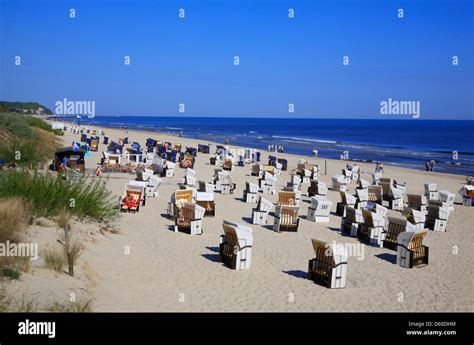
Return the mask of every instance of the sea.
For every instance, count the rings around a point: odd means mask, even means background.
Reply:
[[[227,139],[230,144],[263,150],[267,150],[269,145],[283,146],[285,153],[312,156],[312,149],[318,149],[318,157],[325,158],[340,159],[342,155],[350,160],[364,162],[382,162],[386,165],[396,165],[415,169],[424,170],[426,161],[436,160],[435,171],[465,175],[474,175],[474,121],[466,120],[378,120],[356,119],[293,119],[206,117],[104,116],[97,116],[93,118],[82,118],[79,123],[108,127],[134,129],[153,132],[163,132],[201,140],[205,144],[209,142],[223,143]],[[159,139],[157,135],[150,133],[150,137]]]

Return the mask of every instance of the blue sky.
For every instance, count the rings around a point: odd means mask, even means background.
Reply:
[[[63,99],[96,101],[96,115],[141,115],[297,117],[326,118],[388,118],[380,113],[380,102],[388,99],[421,101],[421,119],[474,119],[474,57],[473,1],[467,0],[359,0],[292,0],[203,0],[195,1],[173,0],[66,1],[52,0],[0,0],[0,100],[19,101],[37,101],[53,109],[55,102]],[[177,14],[180,8],[185,8],[186,18],[181,20]],[[288,19],[288,8],[295,8],[295,18]],[[131,66],[124,66],[124,56],[131,56]],[[182,115],[178,111],[179,103],[184,103],[186,112]],[[396,17],[399,7],[404,9],[404,19]],[[232,58],[237,55],[240,59],[240,66],[234,66]],[[288,103],[295,104],[295,113],[288,113]],[[69,8],[75,8],[76,18],[69,18]],[[453,55],[459,56],[459,65],[452,66]],[[350,65],[343,66],[343,56],[349,56]],[[15,66],[15,56],[21,56],[21,66]]]

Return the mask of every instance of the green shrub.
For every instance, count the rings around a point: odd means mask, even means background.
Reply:
[[[58,129],[52,129],[51,125],[39,118],[31,116],[25,116],[25,119],[27,123],[30,127],[39,128],[41,129],[57,135],[61,135],[63,134],[62,130]]]
[[[31,136],[33,132],[29,126],[25,116],[15,113],[0,113],[0,129],[3,129],[18,137],[27,137]]]
[[[19,280],[21,276],[21,272],[18,271],[10,267],[2,267],[1,269],[0,267],[1,273],[0,271],[2,277],[5,277],[10,279]]]
[[[0,198],[13,197],[21,197],[30,203],[34,213],[38,216],[57,216],[65,207],[72,214],[80,218],[91,218],[100,221],[110,219],[117,215],[116,205],[105,185],[101,179],[88,177],[75,181],[67,181],[62,179],[61,175],[41,174],[37,172],[32,173],[20,170],[0,173]]]

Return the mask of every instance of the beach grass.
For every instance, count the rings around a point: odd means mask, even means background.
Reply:
[[[46,268],[51,269],[57,272],[62,272],[66,264],[66,259],[63,251],[59,251],[51,249],[45,249],[43,253],[43,257],[45,265]]]
[[[15,196],[8,197],[0,201],[0,243],[4,243],[8,240],[11,242],[17,243],[21,241],[23,237],[24,231],[30,220],[31,216],[31,208],[21,197]]]
[[[94,178],[88,177],[75,181],[66,181],[59,175],[55,176],[48,174],[20,170],[16,171],[8,171],[0,174],[0,198],[20,197],[29,202],[36,216],[56,216],[67,207],[68,212],[81,219],[90,218],[94,220],[101,221],[113,218],[117,215],[116,205],[111,198],[110,193],[107,189],[103,180]]]
[[[63,303],[56,301],[47,306],[47,312],[77,312],[75,313],[92,312],[92,299],[84,298],[81,297],[78,301],[74,302],[67,302]]]

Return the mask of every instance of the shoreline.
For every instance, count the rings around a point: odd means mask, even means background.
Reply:
[[[277,156],[277,158],[290,158],[299,157],[307,159],[309,161],[322,161],[326,160],[332,162],[346,162],[343,164],[355,163],[362,167],[371,165],[373,168],[371,172],[373,172],[377,163],[375,160],[371,161],[355,159],[341,160],[333,158],[318,157],[314,157],[310,155],[304,155],[296,153],[274,152],[252,146],[233,145],[232,143],[227,146],[238,149],[245,148],[255,149],[263,153],[270,155]],[[223,145],[225,143],[189,137],[185,135],[180,136],[173,133],[152,130],[136,129],[128,129],[128,133],[145,134],[154,134],[157,136],[163,136],[177,138],[181,138],[192,141],[196,143],[217,145]],[[384,162],[384,165],[399,169],[408,169],[411,171],[416,171],[428,174],[429,175],[447,175],[455,177],[463,176],[464,178],[471,175],[451,173],[449,172],[427,171],[408,164],[401,163]],[[124,127],[105,125],[101,126],[93,124],[81,124],[80,127],[99,129],[105,129],[123,131],[126,135]],[[77,126],[77,123],[73,121],[61,119],[59,122],[63,122]],[[50,118],[45,120],[52,123],[54,120]]]

